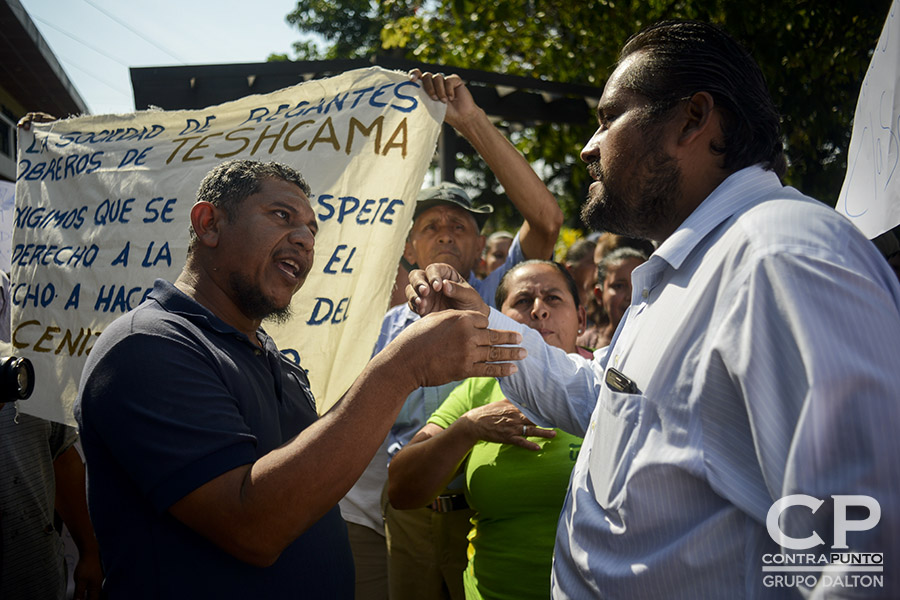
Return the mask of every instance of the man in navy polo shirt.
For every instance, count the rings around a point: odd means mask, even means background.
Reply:
[[[159,279],[146,303],[116,320],[94,345],[83,374],[76,408],[89,474],[89,504],[107,576],[104,587],[110,598],[352,598],[355,576],[344,524],[336,504],[359,476],[380,445],[407,395],[416,388],[471,376],[509,374],[513,365],[484,362],[519,358],[519,349],[496,347],[518,341],[516,334],[489,331],[480,315],[457,313],[449,318],[424,319],[368,365],[341,401],[319,419],[305,373],[283,357],[260,325],[264,318],[287,318],[292,296],[303,284],[312,264],[317,223],[308,199],[309,188],[298,172],[283,165],[240,160],[216,166],[203,181],[191,213],[192,237],[186,265],[174,284]],[[485,344],[474,353],[453,351],[476,328]],[[421,343],[424,334],[443,344]]]

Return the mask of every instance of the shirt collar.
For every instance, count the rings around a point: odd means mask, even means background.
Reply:
[[[236,335],[243,338],[249,343],[256,346],[247,336],[222,320],[204,306],[185,294],[170,282],[162,279],[156,279],[149,298],[157,302],[168,312],[179,315],[203,328],[219,333]],[[257,331],[258,336],[268,350],[270,339],[261,326]]]
[[[754,204],[784,186],[774,172],[765,170],[758,164],[740,170],[732,174],[721,183],[655,251],[654,255],[664,260],[677,270],[693,250],[710,232],[733,215]]]

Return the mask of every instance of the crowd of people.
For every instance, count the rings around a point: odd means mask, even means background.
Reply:
[[[99,338],[86,363],[75,408],[88,474],[87,496],[93,530],[82,534],[88,553],[100,550],[106,598],[357,598],[361,600],[533,598],[749,598],[840,597],[858,569],[840,555],[878,557],[882,583],[852,589],[853,598],[900,596],[900,403],[900,280],[888,262],[898,257],[897,237],[869,242],[839,213],[781,183],[785,163],[777,111],[756,62],[722,28],[681,20],[648,26],[627,41],[596,109],[599,127],[581,152],[593,181],[580,216],[594,233],[573,244],[559,263],[551,260],[564,217],[555,199],[517,149],[496,129],[458,76],[412,71],[427,95],[448,105],[445,118],[487,162],[523,221],[517,232],[482,233],[492,213],[456,183],[444,182],[420,191],[389,310],[367,366],[335,407],[318,416],[306,373],[281,354],[261,324],[283,313],[311,269],[318,224],[304,176],[287,165],[233,159],[216,167],[204,178],[190,213],[191,239],[186,264],[175,282],[157,280],[147,302],[116,320]],[[801,565],[813,553],[829,558],[811,577],[766,579],[775,565]],[[74,436],[58,434],[45,452],[44,471],[66,456]],[[6,583],[8,514],[3,512],[0,587]]]

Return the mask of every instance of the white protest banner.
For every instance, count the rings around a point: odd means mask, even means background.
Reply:
[[[312,186],[311,202],[319,222],[314,267],[292,304],[294,318],[283,326],[264,325],[283,352],[308,370],[321,413],[337,400],[369,359],[388,301],[419,190],[435,148],[445,105],[432,101],[405,74],[372,67],[201,110],[183,111],[144,111],[128,115],[78,118],[37,125],[20,134],[12,257],[12,353],[32,360],[37,374],[33,398],[20,403],[20,410],[49,419],[72,423],[72,408],[85,358],[99,335],[110,322],[142,302],[157,277],[174,281],[183,266],[189,238],[189,212],[201,180],[213,166],[230,159],[276,160],[297,168]]]
[[[898,5],[896,0],[892,4],[878,43],[862,85],[855,114],[851,142],[849,147],[847,172],[835,209],[851,219],[864,234],[871,239],[900,224],[900,136],[900,97],[898,87],[900,80],[900,17],[897,13]]]

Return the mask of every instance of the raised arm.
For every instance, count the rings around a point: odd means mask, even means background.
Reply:
[[[447,103],[445,121],[465,137],[485,161],[503,187],[512,203],[524,218],[524,223],[518,236],[526,259],[547,259],[551,257],[563,220],[563,215],[554,197],[518,150],[500,132],[490,121],[485,112],[474,101],[471,94],[459,76],[426,73],[414,68],[410,73],[412,79],[421,81],[424,89],[432,98]]]
[[[486,441],[516,445],[534,451],[541,450],[539,445],[526,439],[526,435],[550,438],[555,436],[555,431],[536,427],[514,406],[506,399],[474,408],[466,412],[445,429],[434,423],[428,423],[420,430],[408,445],[395,455],[390,464],[388,491],[391,504],[398,509],[410,509],[425,506],[435,498],[457,474],[465,458],[478,441]],[[454,401],[452,394],[446,402]]]

